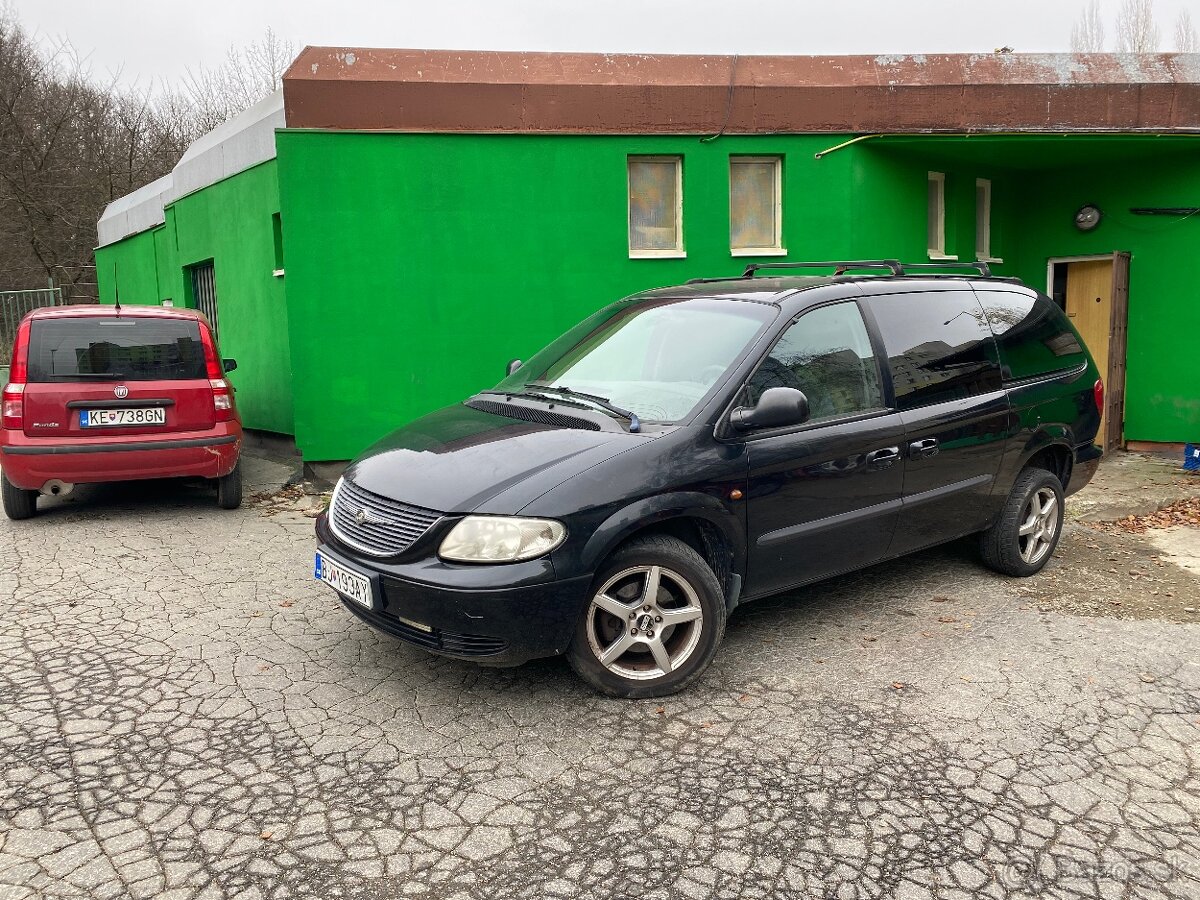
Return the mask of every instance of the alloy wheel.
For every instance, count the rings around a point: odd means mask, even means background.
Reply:
[[[687,662],[699,645],[704,625],[703,611],[696,591],[681,574],[665,567],[651,565],[626,568],[609,578],[593,596],[587,616],[586,629],[589,645],[596,659],[612,673],[627,679],[648,680],[668,675]]]
[[[1059,525],[1058,514],[1058,496],[1052,488],[1045,486],[1033,493],[1027,501],[1021,517],[1022,523],[1018,531],[1018,541],[1021,558],[1026,564],[1034,565],[1040,562],[1053,546]]]

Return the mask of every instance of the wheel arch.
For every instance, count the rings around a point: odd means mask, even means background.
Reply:
[[[602,562],[622,545],[648,534],[667,534],[680,540],[697,551],[714,571],[725,592],[727,605],[736,605],[745,568],[745,543],[743,527],[733,513],[722,503],[709,495],[696,492],[686,492],[658,496],[634,502],[613,513],[595,530],[582,550],[581,563],[593,572]]]
[[[1033,467],[1045,469],[1055,475],[1065,489],[1069,483],[1074,461],[1074,446],[1070,429],[1064,426],[1046,426],[1035,432],[1023,450],[1017,472]]]

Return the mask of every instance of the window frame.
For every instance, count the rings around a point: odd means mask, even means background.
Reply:
[[[786,256],[788,252],[782,242],[783,230],[782,226],[783,210],[782,193],[783,171],[783,155],[756,156],[742,155],[730,155],[729,160],[729,242],[731,257],[780,256]],[[773,168],[774,206],[774,245],[769,247],[734,247],[733,242],[733,171],[735,166],[746,164],[771,164]]]
[[[892,391],[890,369],[886,364],[881,336],[870,309],[862,298],[838,297],[808,306],[779,325],[750,369],[745,373],[718,420],[713,437],[720,441],[734,443],[760,440],[896,414],[895,401]],[[743,406],[749,384],[763,364],[790,329],[809,313],[835,305],[849,303],[856,307],[867,335],[874,358],[882,407],[816,420],[808,420],[798,425],[747,432],[737,431],[729,422],[733,411]]]
[[[990,179],[982,178],[976,178],[975,256],[977,261],[1001,264],[1003,259],[993,255],[993,230],[992,226],[993,200],[993,183]],[[983,193],[984,201],[981,211],[980,196],[981,189]],[[980,228],[982,210],[983,233],[981,241]]]
[[[683,214],[683,155],[628,154],[626,158],[627,206],[626,231],[629,259],[655,259],[686,258],[687,254],[684,239]],[[666,249],[645,249],[635,248],[632,244],[632,222],[633,203],[632,180],[632,165],[636,163],[672,163],[675,168],[675,247]]]
[[[940,246],[936,247],[927,247],[927,254],[929,259],[935,261],[958,261],[958,255],[947,254],[946,176],[945,172],[927,171],[927,206],[928,208],[928,186],[935,183],[938,185],[936,216],[937,230]],[[927,245],[928,243],[928,217],[936,212],[927,209]]]

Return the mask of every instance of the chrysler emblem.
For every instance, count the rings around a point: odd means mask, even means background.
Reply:
[[[360,508],[354,515],[354,521],[360,526],[370,523],[371,524],[379,524],[379,520],[374,517],[365,509]]]
[[[117,399],[125,399],[129,393],[128,386],[121,384],[123,385],[117,385],[114,389],[114,394]]]

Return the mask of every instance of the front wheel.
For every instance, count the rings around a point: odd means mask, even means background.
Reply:
[[[614,697],[639,698],[666,696],[678,692],[697,680],[713,659],[724,632],[726,611],[723,593],[713,571],[694,549],[674,537],[658,535],[636,540],[616,552],[601,569],[594,582],[591,597],[576,630],[567,658],[578,675],[599,691]]]
[[[1064,500],[1062,485],[1054,474],[1042,469],[1030,468],[1020,474],[996,523],[981,534],[981,550],[984,561],[990,568],[1007,575],[1024,577],[1036,574],[1046,565],[1058,543],[1062,528]]]

